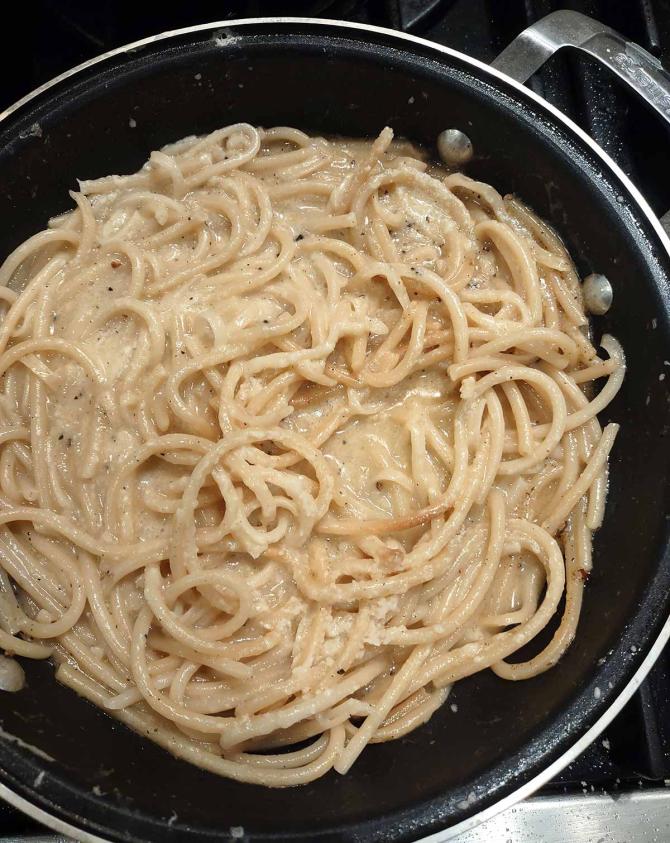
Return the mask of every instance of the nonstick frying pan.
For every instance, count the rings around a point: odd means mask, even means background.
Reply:
[[[530,793],[586,746],[628,700],[669,636],[670,558],[668,543],[670,420],[665,361],[670,360],[670,242],[642,197],[611,160],[569,120],[513,79],[461,54],[410,36],[356,24],[295,19],[271,19],[210,24],[170,33],[117,50],[61,76],[8,110],[0,122],[0,254],[5,254],[69,205],[67,192],[79,179],[137,169],[150,151],[178,138],[242,120],[263,125],[290,124],[312,132],[370,136],[387,124],[406,137],[431,147],[441,129],[456,127],[470,135],[476,152],[467,173],[520,196],[562,234],[582,273],[604,272],[614,288],[614,302],[608,316],[594,320],[595,335],[610,331],[622,342],[629,361],[624,387],[606,414],[623,425],[612,458],[610,491],[605,525],[596,537],[594,563],[576,641],[555,669],[526,682],[504,682],[488,671],[458,683],[449,702],[426,725],[397,742],[369,747],[346,778],[334,775],[292,790],[270,790],[224,780],[175,759],[56,683],[49,663],[26,663],[27,687],[17,694],[0,695],[0,795],[51,827],[81,839],[210,841],[241,838],[247,841],[406,841],[450,829],[441,840]],[[580,15],[563,13],[544,20],[501,56],[500,65],[523,81],[557,46],[576,45],[603,59],[667,118],[670,113],[668,81],[656,60]]]

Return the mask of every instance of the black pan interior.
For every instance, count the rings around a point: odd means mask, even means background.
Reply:
[[[1,729],[49,754],[51,762],[8,740],[0,740],[0,778],[14,790],[67,821],[114,840],[225,840],[230,828],[243,826],[246,840],[363,841],[412,840],[471,815],[528,780],[573,743],[592,724],[631,677],[667,615],[670,578],[667,538],[669,456],[667,386],[659,379],[670,356],[668,305],[669,256],[626,188],[587,144],[570,134],[544,109],[460,59],[383,35],[297,24],[266,24],[185,34],[122,54],[57,85],[0,123],[0,255],[45,225],[47,218],[72,206],[67,194],[79,179],[135,170],[153,149],[188,134],[203,133],[234,121],[293,125],[323,134],[374,135],[387,123],[401,134],[430,147],[441,129],[458,126],[471,136],[477,153],[467,172],[519,195],[562,233],[582,271],[604,271],[614,284],[614,306],[606,318],[595,320],[595,333],[613,332],[626,348],[629,369],[624,388],[606,415],[623,423],[613,456],[607,522],[596,539],[595,562],[576,643],[555,670],[524,683],[506,683],[487,672],[459,684],[450,701],[428,724],[400,741],[369,748],[346,778],[334,774],[300,789],[273,791],[222,780],[170,757],[54,682],[49,664],[27,663],[28,687],[18,695],[0,697]]]

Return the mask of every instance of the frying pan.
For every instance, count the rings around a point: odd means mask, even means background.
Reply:
[[[458,683],[449,702],[427,724],[400,741],[369,747],[346,778],[334,775],[292,790],[270,790],[220,779],[175,759],[55,682],[49,663],[26,663],[27,685],[21,693],[0,695],[0,794],[50,827],[83,840],[190,841],[407,841],[437,833],[441,841],[532,792],[587,745],[629,699],[669,636],[670,558],[668,534],[670,430],[665,360],[670,360],[670,241],[640,194],[616,166],[578,127],[515,80],[466,56],[417,38],[369,26],[302,19],[267,19],[200,26],[161,35],[106,54],[52,81],[7,111],[0,122],[0,254],[5,254],[70,204],[67,193],[76,179],[136,170],[151,150],[187,135],[242,120],[263,125],[290,124],[317,133],[375,135],[383,125],[430,148],[439,132],[452,126],[467,132],[476,149],[468,174],[520,195],[562,234],[583,275],[596,270],[609,276],[615,301],[608,315],[593,322],[596,336],[609,331],[620,339],[629,359],[625,385],[605,415],[623,425],[613,453],[606,522],[596,537],[594,563],[576,641],[555,669],[523,683],[504,682],[488,671]],[[601,57],[667,118],[670,113],[667,79],[654,59],[588,19],[563,12],[540,23],[500,57],[500,66],[522,80],[559,46],[572,44]]]

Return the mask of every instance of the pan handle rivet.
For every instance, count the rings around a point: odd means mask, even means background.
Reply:
[[[612,287],[607,277],[599,273],[592,273],[584,278],[583,287],[584,303],[587,311],[595,315],[603,315],[610,309],[613,299],[613,292]]]
[[[457,129],[448,129],[443,131],[438,135],[437,142],[437,149],[441,159],[448,165],[461,165],[466,163],[472,158],[474,150],[472,142],[468,136],[463,132]]]

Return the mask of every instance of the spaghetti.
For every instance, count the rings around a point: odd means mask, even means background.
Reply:
[[[561,240],[517,200],[463,175],[427,163],[416,149],[384,130],[374,142],[318,139],[288,127],[263,130],[241,123],[155,151],[139,173],[81,182],[75,208],[15,250],[0,271],[0,298],[5,311],[0,330],[0,646],[10,655],[55,659],[57,679],[178,756],[226,777],[271,786],[300,785],[333,769],[345,774],[367,744],[399,738],[426,721],[445,700],[454,681],[488,668],[509,681],[533,677],[555,664],[574,638],[591,557],[591,536],[602,522],[607,488],[607,464],[618,426],[596,420],[622,384],[625,358],[616,340],[605,335],[603,360],[589,341],[579,279]],[[508,659],[539,635],[564,599],[565,607],[551,642],[526,660]],[[597,395],[583,388],[604,378]]]

